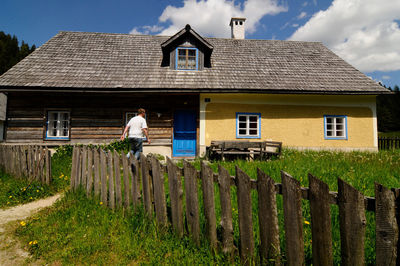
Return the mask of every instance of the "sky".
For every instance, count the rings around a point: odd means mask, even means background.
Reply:
[[[0,31],[13,35],[31,45],[41,46],[60,31],[73,31],[165,35],[173,35],[187,24],[191,25],[193,29],[203,36],[212,37],[230,38],[229,22],[231,17],[245,17],[246,39],[267,39],[313,41],[321,42],[335,53],[374,80],[388,86],[400,85],[400,0],[142,0],[38,0],[34,1],[18,0],[0,0]]]

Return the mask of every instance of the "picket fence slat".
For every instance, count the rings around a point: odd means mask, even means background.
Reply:
[[[153,156],[150,157],[152,171],[152,175],[154,194],[154,201],[156,217],[159,226],[167,226],[167,215],[165,195],[164,184],[164,176],[161,170],[161,166],[159,161]]]
[[[266,265],[269,264],[280,265],[280,249],[279,230],[277,209],[275,187],[274,180],[259,169],[257,169],[257,182],[259,217],[260,245],[260,257],[261,263]]]
[[[131,174],[131,185],[132,187],[131,192],[133,204],[134,206],[138,206],[140,203],[141,196],[140,185],[141,183],[139,167],[139,161],[133,156],[131,156],[130,159],[130,164],[132,169]],[[132,167],[133,165],[133,169]]]
[[[303,226],[303,222],[301,204],[301,198],[302,200],[300,182],[292,177],[284,171],[281,170],[283,203],[284,217],[285,238],[286,242],[286,251],[287,261],[288,265],[304,265],[304,245]]]
[[[76,174],[77,164],[77,159],[78,153],[77,155],[78,149],[79,148],[75,146],[73,149],[72,162],[71,172],[70,181],[70,188],[72,191],[75,187]]]
[[[238,211],[239,222],[240,242],[240,254],[241,262],[246,265],[250,265],[253,261],[254,243],[253,231],[252,214],[251,191],[250,177],[246,174],[237,166],[235,166],[236,170],[236,181],[237,191]]]
[[[130,204],[130,200],[129,189],[130,187],[129,176],[128,159],[124,153],[121,154],[121,155],[123,171],[123,175],[124,191],[124,207],[127,208],[128,208]]]
[[[121,181],[121,177],[120,173],[121,169],[120,164],[120,154],[119,156],[118,152],[114,151],[114,168],[115,184],[115,188],[116,206],[118,207],[122,207],[122,200]]]
[[[99,149],[95,149],[93,150],[94,156],[94,193],[95,197],[98,197],[100,194],[100,184],[101,180],[100,173],[100,153]]]
[[[149,167],[148,165],[146,156],[141,153],[140,156],[141,163],[142,177],[142,184],[143,202],[145,209],[149,216],[151,216],[153,212],[153,208],[151,198],[150,178],[149,173]]]
[[[233,233],[232,214],[231,193],[230,195],[231,190],[230,186],[231,180],[229,173],[226,169],[219,165],[218,166],[218,174],[219,172],[218,181],[220,198],[221,212],[222,241],[222,245],[223,247],[222,251],[227,254],[232,254],[234,249],[233,238]]]
[[[169,157],[167,157],[167,168],[169,185],[169,189],[171,204],[171,212],[172,224],[175,231],[178,236],[182,237],[184,232],[183,221],[183,205],[182,201],[183,193],[181,179],[180,169],[173,163]]]
[[[101,200],[105,206],[107,203],[107,157],[105,151],[101,149],[100,152],[100,157],[101,175],[101,182],[100,180],[101,188]]]
[[[93,167],[94,163],[93,161],[94,149],[88,149],[87,160],[87,166],[88,164],[87,171],[87,183],[86,190],[87,196],[90,196],[92,192],[93,186]]]
[[[82,149],[82,159],[81,176],[81,183],[84,188],[86,188],[87,180],[87,148],[85,145]]]
[[[109,187],[108,185],[109,190],[108,197],[109,195],[108,202],[108,203],[111,209],[115,209],[115,186],[114,182],[115,182],[114,178],[113,161],[113,153],[112,151],[108,151],[107,157],[108,165],[108,179]]]
[[[51,152],[46,145],[46,152],[45,150],[46,159],[45,157],[46,162],[46,166],[45,164],[46,170],[46,184],[50,185],[51,181],[52,183],[51,166],[52,166],[51,161]]]
[[[312,240],[312,249],[313,265],[333,265],[332,241],[331,220],[329,197],[329,186],[317,178],[310,174],[308,175],[309,181],[309,196],[311,216]]]
[[[364,265],[364,245],[366,225],[366,221],[364,200],[364,196],[354,188],[342,180],[338,178],[338,192],[339,214],[341,245],[341,249],[342,265]]]
[[[397,250],[398,242],[398,233],[399,235],[398,225],[396,221],[396,210],[395,195],[393,191],[379,184],[375,183],[376,212],[376,265],[396,265]]]
[[[193,165],[192,165],[184,159],[184,172],[186,203],[186,217],[188,224],[189,233],[192,237],[195,243],[199,246],[200,244],[200,229],[199,212],[198,199],[197,176],[197,172]]]

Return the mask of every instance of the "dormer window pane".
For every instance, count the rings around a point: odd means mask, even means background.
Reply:
[[[178,48],[177,51],[177,58],[176,69],[181,70],[197,70],[197,49],[195,48]]]

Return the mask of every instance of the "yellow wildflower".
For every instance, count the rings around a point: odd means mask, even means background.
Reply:
[[[103,202],[100,202],[100,205],[103,205]]]
[[[309,224],[311,223],[306,220],[303,222],[308,225],[311,225]]]
[[[33,199],[31,196],[29,199]]]
[[[40,190],[36,190],[37,194],[39,191]]]
[[[10,202],[7,202],[7,204],[10,204]]]
[[[29,245],[32,245],[33,241],[31,241],[30,240]]]
[[[26,191],[26,188],[23,188],[23,191]]]
[[[10,195],[9,198],[12,198],[12,195]]]
[[[23,221],[21,221],[20,224],[22,226],[26,226],[26,223]]]
[[[37,240],[35,240],[31,243],[34,245],[38,243]]]

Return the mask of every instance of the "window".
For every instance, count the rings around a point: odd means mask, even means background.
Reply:
[[[176,66],[175,66],[177,70],[198,70],[198,52],[196,48],[177,48],[176,53]]]
[[[136,112],[126,112],[125,115],[125,125],[127,125],[127,124],[130,120],[132,118],[138,115],[138,113]],[[146,110],[145,117],[143,118],[147,119],[147,112]]]
[[[325,139],[347,139],[347,116],[341,115],[325,115],[324,118],[324,125]]]
[[[49,111],[48,113],[47,120],[47,124],[46,139],[69,139],[69,122],[70,116],[69,112],[63,111]]]
[[[236,113],[236,121],[237,127],[236,125],[237,130],[236,134],[237,138],[259,138],[261,137],[260,130],[260,122],[261,114],[259,113]]]

